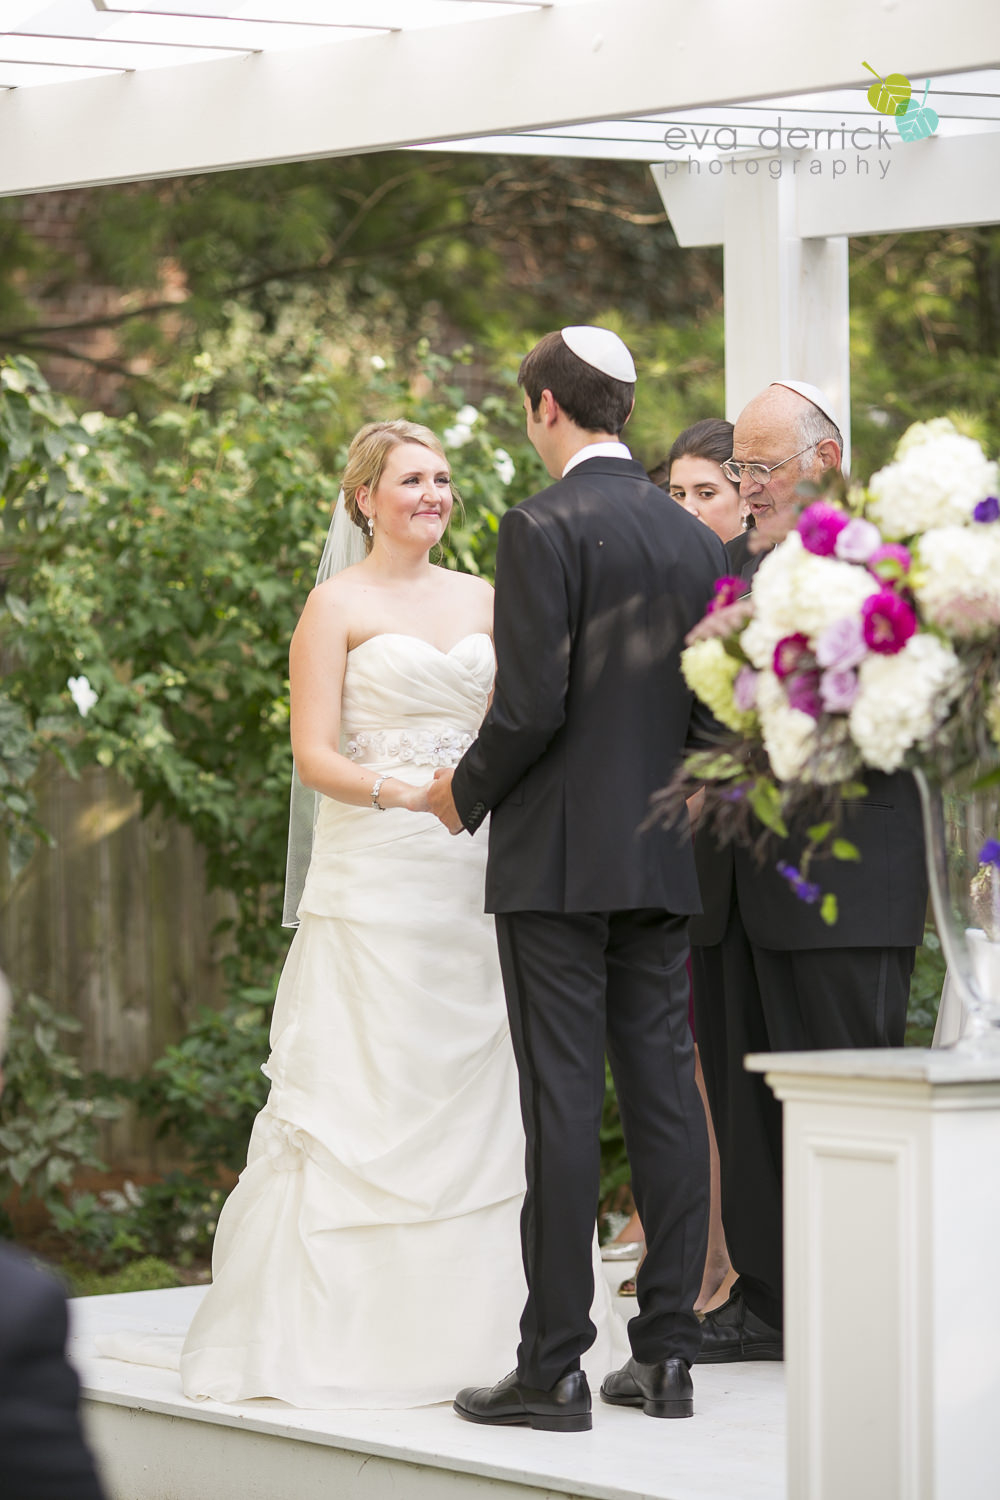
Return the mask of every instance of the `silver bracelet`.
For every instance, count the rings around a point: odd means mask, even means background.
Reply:
[[[379,775],[376,779],[371,790],[371,806],[377,810],[382,811],[388,810],[380,804],[378,799],[382,785],[387,778],[383,775]]]

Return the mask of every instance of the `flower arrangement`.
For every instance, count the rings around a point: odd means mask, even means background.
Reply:
[[[754,574],[752,618],[740,620],[728,634],[696,641],[681,660],[687,682],[734,737],[717,752],[699,752],[687,757],[685,789],[706,783],[706,815],[723,835],[754,838],[765,829],[784,836],[791,816],[815,809],[803,867],[781,869],[801,900],[823,900],[819,887],[807,879],[808,855],[822,846],[841,858],[857,858],[857,851],[836,836],[837,806],[862,792],[865,772],[922,767],[937,780],[974,765],[992,767],[987,779],[1000,780],[1000,511],[997,464],[987,460],[979,444],[942,419],[913,425],[900,441],[893,461],[873,476],[866,490],[854,489],[810,502]],[[735,597],[740,580],[721,580],[711,610]],[[826,921],[836,920],[833,898],[821,910]]]

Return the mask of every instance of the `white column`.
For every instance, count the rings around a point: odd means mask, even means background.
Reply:
[[[784,1107],[786,1357],[787,1361],[789,1500],[995,1500],[1000,1492],[1000,1311],[994,1266],[1000,1241],[1000,1061],[974,1062],[947,1051],[901,1050],[758,1055],[747,1059],[747,1067],[764,1073]]]
[[[726,416],[734,421],[747,401],[776,378],[807,380],[825,392],[841,415],[849,457],[850,378],[848,264],[846,237],[802,239],[798,232],[796,158],[772,155],[758,161],[759,172],[751,171],[756,158],[742,156],[729,165],[741,168],[725,178],[723,221],[726,388]],[[780,166],[780,177],[770,175]]]

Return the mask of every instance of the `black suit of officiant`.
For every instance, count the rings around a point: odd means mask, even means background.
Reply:
[[[902,1045],[915,947],[922,939],[927,899],[923,833],[917,788],[909,774],[865,773],[866,797],[846,813],[841,832],[861,853],[860,863],[817,858],[808,876],[837,897],[839,916],[833,927],[823,923],[817,906],[800,902],[775,867],[780,859],[798,867],[802,845],[793,838],[769,851],[763,867],[739,844],[719,849],[709,835],[700,832],[694,842],[704,913],[690,922],[696,1032],[720,1155],[723,1222],[728,1250],[749,1308],[773,1327],[782,1328],[782,1109],[761,1076],[743,1070],[746,1053]],[[730,571],[749,583],[764,554],[751,555],[746,534],[726,545]]]
[[[688,829],[643,829],[651,794],[669,782],[691,729],[693,705],[677,665],[685,634],[702,615],[725,556],[715,536],[662,494],[631,459],[594,457],[504,516],[497,543],[495,636],[498,667],[494,700],[477,739],[455,771],[452,790],[462,822],[472,833],[491,812],[486,908],[494,914],[520,1082],[528,1185],[521,1225],[529,1294],[521,1324],[518,1375],[528,1385],[548,1390],[577,1363],[595,1335],[588,1315],[593,1291],[592,1245],[598,1196],[605,1043],[613,1071],[648,1253],[638,1278],[640,1314],[629,1326],[634,1354],[645,1363],[676,1355],[692,1361],[701,1341],[692,1309],[702,1275],[707,1227],[707,1150],[687,1019],[687,916],[700,906]]]

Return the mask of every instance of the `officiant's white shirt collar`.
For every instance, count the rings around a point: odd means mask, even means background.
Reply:
[[[589,459],[608,457],[631,460],[632,456],[631,451],[624,443],[617,441],[608,442],[604,441],[586,445],[570,457],[561,473],[563,478],[578,464]]]

